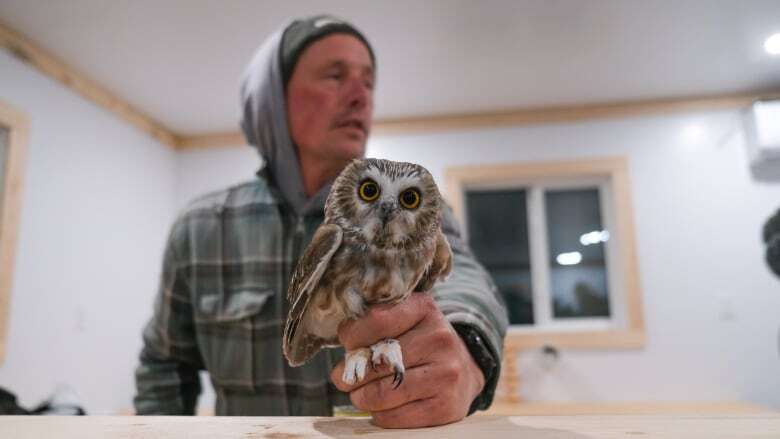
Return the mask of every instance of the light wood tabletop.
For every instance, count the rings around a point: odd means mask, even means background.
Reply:
[[[477,412],[477,414],[512,416],[557,416],[596,415],[726,415],[749,414],[753,415],[774,414],[780,414],[777,410],[748,402],[724,401],[636,401],[632,402],[534,402],[510,403],[494,402],[487,412]]]
[[[685,415],[528,416],[473,416],[454,424],[433,428],[405,430],[384,430],[371,425],[369,418],[256,417],[142,417],[126,416],[104,417],[12,416],[0,417],[0,437],[9,439],[48,438],[52,439],[69,438],[87,439],[92,438],[228,438],[256,439],[315,438],[348,438],[355,437],[416,439],[421,438],[474,439],[507,438],[560,439],[612,438],[671,439],[707,439],[780,438],[780,414],[765,414]]]

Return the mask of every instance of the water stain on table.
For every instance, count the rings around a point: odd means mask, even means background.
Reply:
[[[592,437],[566,430],[529,427],[516,424],[505,418],[478,417],[480,418],[472,418],[453,424],[432,428],[397,430],[380,428],[372,425],[368,419],[347,419],[319,420],[314,422],[313,426],[316,431],[327,437],[338,438],[355,438],[370,435],[370,439],[391,438],[396,438],[401,435],[406,439],[427,439],[439,437],[450,439],[474,439],[477,434],[488,434],[492,437],[525,437],[537,439],[592,439]]]
[[[294,434],[277,432],[269,432],[271,433],[266,433],[262,435],[262,438],[267,439],[287,439],[298,438],[302,437],[302,436],[298,434]]]

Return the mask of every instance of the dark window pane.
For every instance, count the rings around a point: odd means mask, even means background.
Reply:
[[[555,318],[582,317],[606,317],[610,315],[604,245],[608,237],[601,220],[599,192],[595,189],[559,190],[549,190],[545,192],[545,204],[550,262],[553,314]]]
[[[482,191],[466,191],[466,206],[469,242],[477,258],[491,274],[506,302],[509,312],[510,324],[534,324],[526,204],[526,192],[522,190],[498,190]]]

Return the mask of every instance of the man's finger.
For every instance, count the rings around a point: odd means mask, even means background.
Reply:
[[[439,390],[430,378],[435,373],[432,369],[433,365],[428,364],[413,368],[406,371],[403,383],[396,388],[391,375],[372,381],[358,388],[350,393],[352,404],[358,409],[371,412],[388,410],[399,407],[412,401],[429,398],[435,395]]]
[[[395,305],[377,305],[370,307],[364,316],[356,320],[347,320],[338,327],[339,342],[349,351],[359,347],[367,347],[374,344],[383,339],[398,337],[413,327],[430,313],[436,310],[436,306],[430,294],[414,293],[404,301]]]

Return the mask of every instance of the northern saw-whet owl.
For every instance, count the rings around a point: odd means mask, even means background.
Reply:
[[[291,367],[301,365],[322,348],[340,346],[336,329],[344,320],[360,318],[371,304],[398,304],[415,291],[429,292],[437,280],[445,278],[452,270],[452,252],[441,228],[441,210],[444,203],[431,174],[423,167],[416,164],[377,159],[356,159],[347,166],[334,182],[325,205],[325,219],[301,257],[291,279],[288,296],[291,306],[284,330],[283,351]],[[386,339],[366,348],[346,352],[343,380],[350,385],[364,379],[367,365],[387,364],[394,369],[394,386],[398,387],[403,380],[404,368],[400,345],[396,339]]]

